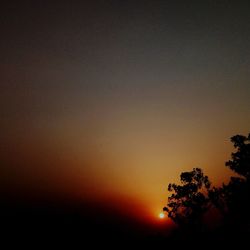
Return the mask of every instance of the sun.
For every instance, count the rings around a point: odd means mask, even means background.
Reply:
[[[160,213],[159,216],[160,219],[163,219],[165,217],[164,213]]]

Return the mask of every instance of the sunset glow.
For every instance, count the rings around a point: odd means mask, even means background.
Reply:
[[[76,204],[77,208],[83,206],[95,220],[99,220],[92,214],[98,214],[106,222],[109,218],[120,218],[125,224],[127,218],[131,218],[132,224],[136,222],[161,225],[170,220],[167,213],[159,213],[166,204],[168,195],[168,183],[178,183],[180,173],[200,166],[214,185],[229,181],[231,171],[224,166],[233,149],[230,139],[233,134],[247,134],[250,126],[250,58],[250,33],[249,8],[242,6],[215,4],[211,1],[193,4],[176,1],[146,1],[142,3],[135,1],[90,1],[86,0],[57,4],[47,1],[40,4],[6,1],[6,7],[1,5],[1,27],[0,88],[1,139],[0,156],[1,160],[0,191],[3,196],[25,204],[26,200],[34,202],[45,200],[51,205],[56,201],[66,204]]]
[[[160,219],[163,219],[165,217],[164,213],[160,213],[159,216]]]

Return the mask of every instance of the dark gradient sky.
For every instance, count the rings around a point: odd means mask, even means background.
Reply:
[[[180,172],[201,166],[215,184],[225,181],[231,173],[224,166],[224,162],[229,159],[232,148],[229,138],[236,133],[249,133],[250,123],[250,6],[246,1],[86,1],[65,3],[48,1],[5,1],[0,7],[0,90],[1,176],[1,188],[5,193],[14,192],[53,193],[72,196],[85,200],[108,200],[116,206],[120,203],[137,212],[138,216],[153,217],[159,213],[166,200],[168,182],[176,182]]]

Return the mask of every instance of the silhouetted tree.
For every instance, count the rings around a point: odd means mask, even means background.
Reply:
[[[238,135],[231,137],[231,141],[234,145],[236,151],[231,154],[231,159],[224,164],[238,175],[231,178],[228,184],[223,184],[222,187],[216,188],[211,189],[209,193],[209,197],[213,205],[218,208],[221,212],[224,218],[224,223],[228,230],[234,230],[234,228],[246,232],[246,230],[250,230],[250,219],[249,215],[250,207],[250,133],[248,137],[240,135]]]
[[[250,148],[250,133],[248,136],[238,135],[231,137],[231,141],[236,149],[231,155],[231,159],[224,164],[237,174],[231,178],[228,184],[223,183],[221,187],[216,187],[210,188],[211,184],[207,176],[205,176],[200,168],[195,168],[189,172],[185,172],[180,174],[181,183],[180,185],[174,184],[169,184],[168,189],[172,193],[168,200],[167,206],[162,209],[167,212],[169,217],[177,224],[178,224],[180,229],[184,229],[184,235],[188,235],[202,231],[203,221],[203,217],[209,209],[217,208],[221,213],[223,218],[222,223],[214,235],[218,234],[221,238],[235,238],[237,242],[240,240],[247,241],[248,239],[245,235],[250,234]]]
[[[208,210],[209,206],[209,199],[208,195],[210,187],[210,182],[207,176],[205,176],[200,168],[195,168],[189,172],[185,172],[181,173],[180,177],[181,181],[181,185],[173,184],[169,184],[168,191],[173,192],[173,194],[168,198],[168,202],[167,206],[162,209],[167,212],[169,217],[182,228],[187,228],[190,230],[201,230],[202,220],[204,213]]]
[[[250,219],[249,215],[250,207],[250,133],[248,137],[241,135],[232,136],[231,141],[234,145],[236,152],[231,153],[231,160],[227,161],[226,164],[229,168],[239,175],[239,177],[231,177],[230,181],[227,185],[223,185],[221,192],[222,193],[221,198],[223,196],[227,214],[226,215],[227,223],[229,223],[234,227],[240,227],[241,230],[250,229]]]
[[[232,153],[231,156],[232,159],[227,162],[226,161],[226,166],[227,166],[232,170],[243,177],[248,181],[249,181],[250,175],[250,135],[249,133],[248,137],[240,135],[238,135],[231,137],[231,141],[234,145],[237,151]]]

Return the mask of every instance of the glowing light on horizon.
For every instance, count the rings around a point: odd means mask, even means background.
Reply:
[[[159,216],[160,219],[163,219],[165,217],[164,213],[160,213]]]

